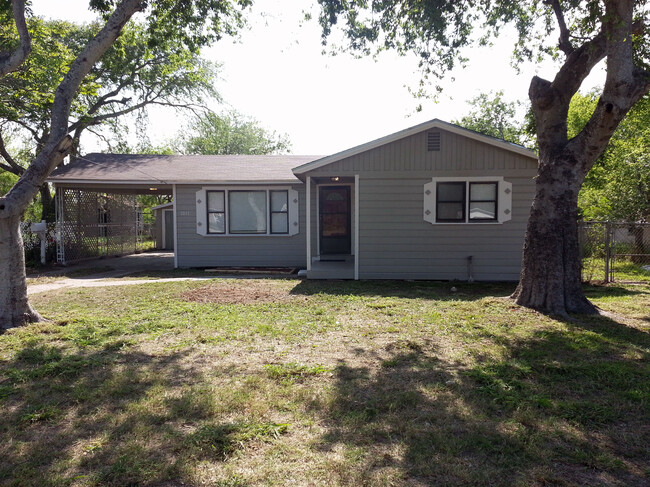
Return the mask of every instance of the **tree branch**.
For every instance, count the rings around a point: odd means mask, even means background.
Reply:
[[[25,0],[12,0],[12,11],[14,20],[19,36],[19,45],[12,51],[7,51],[0,53],[0,77],[16,70],[25,60],[31,51],[31,37],[27,28],[25,17]]]
[[[51,131],[42,149],[20,179],[12,188],[0,204],[0,217],[7,217],[20,214],[36,194],[39,188],[52,171],[72,149],[73,142],[68,133],[68,124],[71,105],[75,95],[84,78],[100,58],[113,44],[120,34],[124,26],[136,12],[145,8],[145,0],[121,0],[100,31],[85,47],[72,63],[68,72],[56,90],[50,125]]]
[[[0,163],[0,168],[12,174],[15,174],[14,169],[10,166],[7,165],[3,163]]]
[[[575,152],[587,153],[591,156],[583,159],[592,162],[586,167],[582,168],[585,173],[593,166],[593,162],[603,153],[611,136],[632,106],[650,91],[650,72],[636,68],[634,64],[634,52],[632,42],[632,31],[638,27],[633,22],[633,3],[608,0],[606,4],[606,20],[603,25],[607,35],[607,75],[603,91],[594,112],[582,131],[571,142],[569,148]]]
[[[18,125],[26,130],[31,133],[35,140],[39,140],[39,135],[38,131],[30,126],[25,122],[22,121],[18,119],[13,119],[15,120],[9,120],[6,122],[14,123]]]
[[[604,58],[607,52],[607,34],[602,31],[593,38],[580,46],[569,54],[552,82],[536,76],[532,79],[529,89],[529,96],[537,124],[538,143],[541,148],[557,150],[564,146],[567,142],[566,128],[569,105],[572,97],[579,89],[583,81],[589,74],[592,68]]]
[[[545,0],[544,3],[551,6],[555,14],[560,32],[558,47],[568,56],[575,50],[571,42],[569,29],[567,27],[562,9],[559,0]]]
[[[2,136],[2,132],[0,130],[0,157],[1,155],[10,166],[3,165],[2,168],[14,174],[19,175],[23,173],[25,169],[16,162],[6,149],[6,145]]]

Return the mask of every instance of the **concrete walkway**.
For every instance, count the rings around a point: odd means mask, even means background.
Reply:
[[[28,284],[28,295],[66,288],[95,287],[104,287],[178,281],[193,281],[220,278],[232,278],[232,279],[269,277],[269,273],[251,272],[231,274],[218,272],[208,273],[203,276],[160,278],[153,277],[159,271],[173,271],[174,262],[173,253],[167,252],[149,252],[118,257],[111,257],[88,260],[68,266],[60,267],[35,274],[27,275],[28,279],[42,277],[61,277],[55,281],[38,284]],[[83,273],[84,270],[100,269],[107,268],[107,270],[93,273]],[[137,279],[128,279],[127,277],[137,273],[142,275]],[[152,272],[153,276],[149,278],[146,277],[147,272]],[[79,276],[74,276],[75,271],[81,271]]]
[[[47,283],[28,285],[28,295],[64,288],[95,287],[130,285],[157,282],[168,282],[186,280],[196,280],[211,279],[217,276],[211,275],[192,277],[137,279],[120,279],[136,273],[145,273],[149,271],[173,271],[173,253],[165,252],[149,252],[118,257],[110,257],[90,260],[28,276],[28,278],[43,277],[52,277],[63,276],[61,279]],[[110,270],[87,274],[76,277],[69,277],[65,275],[79,271],[103,268],[110,268]]]

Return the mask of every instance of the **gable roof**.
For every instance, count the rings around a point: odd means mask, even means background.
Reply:
[[[358,154],[416,134],[425,131],[433,129],[441,129],[516,153],[530,158],[536,161],[538,157],[534,152],[520,145],[509,142],[504,140],[489,136],[438,119],[434,119],[380,138],[372,141],[317,160],[308,162],[293,169],[293,173],[297,175],[303,174],[310,171]]]
[[[73,162],[54,171],[48,178],[48,182],[57,183],[147,184],[155,185],[166,184],[214,184],[215,182],[240,184],[245,183],[300,183],[299,179],[292,173],[292,168],[318,159],[323,156],[263,155],[148,155],[92,153],[79,158]]]

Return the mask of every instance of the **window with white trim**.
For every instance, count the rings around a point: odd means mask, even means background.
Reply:
[[[498,182],[469,182],[469,193],[468,216],[469,221],[475,221],[492,222],[497,221],[497,209],[498,205],[497,194]]]
[[[280,188],[268,189],[231,187],[233,188],[204,188],[196,193],[197,233],[205,236],[220,235],[242,236],[263,235],[285,236],[296,235],[299,231],[298,216],[298,191],[288,188]]]
[[[438,182],[436,189],[436,222],[465,222],[465,206],[466,184],[463,182]]]
[[[502,223],[511,219],[512,195],[512,184],[504,181],[502,177],[478,177],[470,178],[448,177],[446,178],[433,178],[431,182],[424,185],[424,220],[434,224],[443,223]]]
[[[215,234],[223,234],[226,232],[225,221],[225,191],[220,190],[218,191],[209,191],[206,193],[207,203],[207,207],[208,233]]]
[[[270,191],[271,233],[274,234],[287,234],[289,230],[289,223],[288,219],[289,215],[288,204],[288,193],[285,189],[281,191],[276,190]]]

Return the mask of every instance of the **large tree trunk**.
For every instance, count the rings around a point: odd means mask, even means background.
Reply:
[[[541,166],[536,181],[536,194],[532,206],[525,239],[521,276],[519,284],[513,296],[518,304],[560,316],[565,316],[569,313],[596,313],[596,309],[584,296],[581,281],[581,258],[579,250],[577,220],[577,199],[583,176],[575,174],[577,163],[564,155],[563,158]]]
[[[27,294],[24,254],[22,238],[20,231],[20,215],[8,218],[0,218],[0,331],[33,322],[42,321],[42,317],[29,305]]]
[[[116,40],[124,26],[135,12],[145,9],[147,3],[142,0],[121,0],[98,34],[87,44],[73,62],[55,93],[49,135],[36,157],[18,181],[5,196],[0,197],[0,280],[0,330],[24,325],[28,323],[42,320],[41,316],[31,308],[28,301],[24,261],[23,244],[19,229],[20,220],[26,208],[36,195],[48,176],[70,151],[73,139],[68,135],[68,128],[70,109],[75,94],[84,78],[99,59]]]

